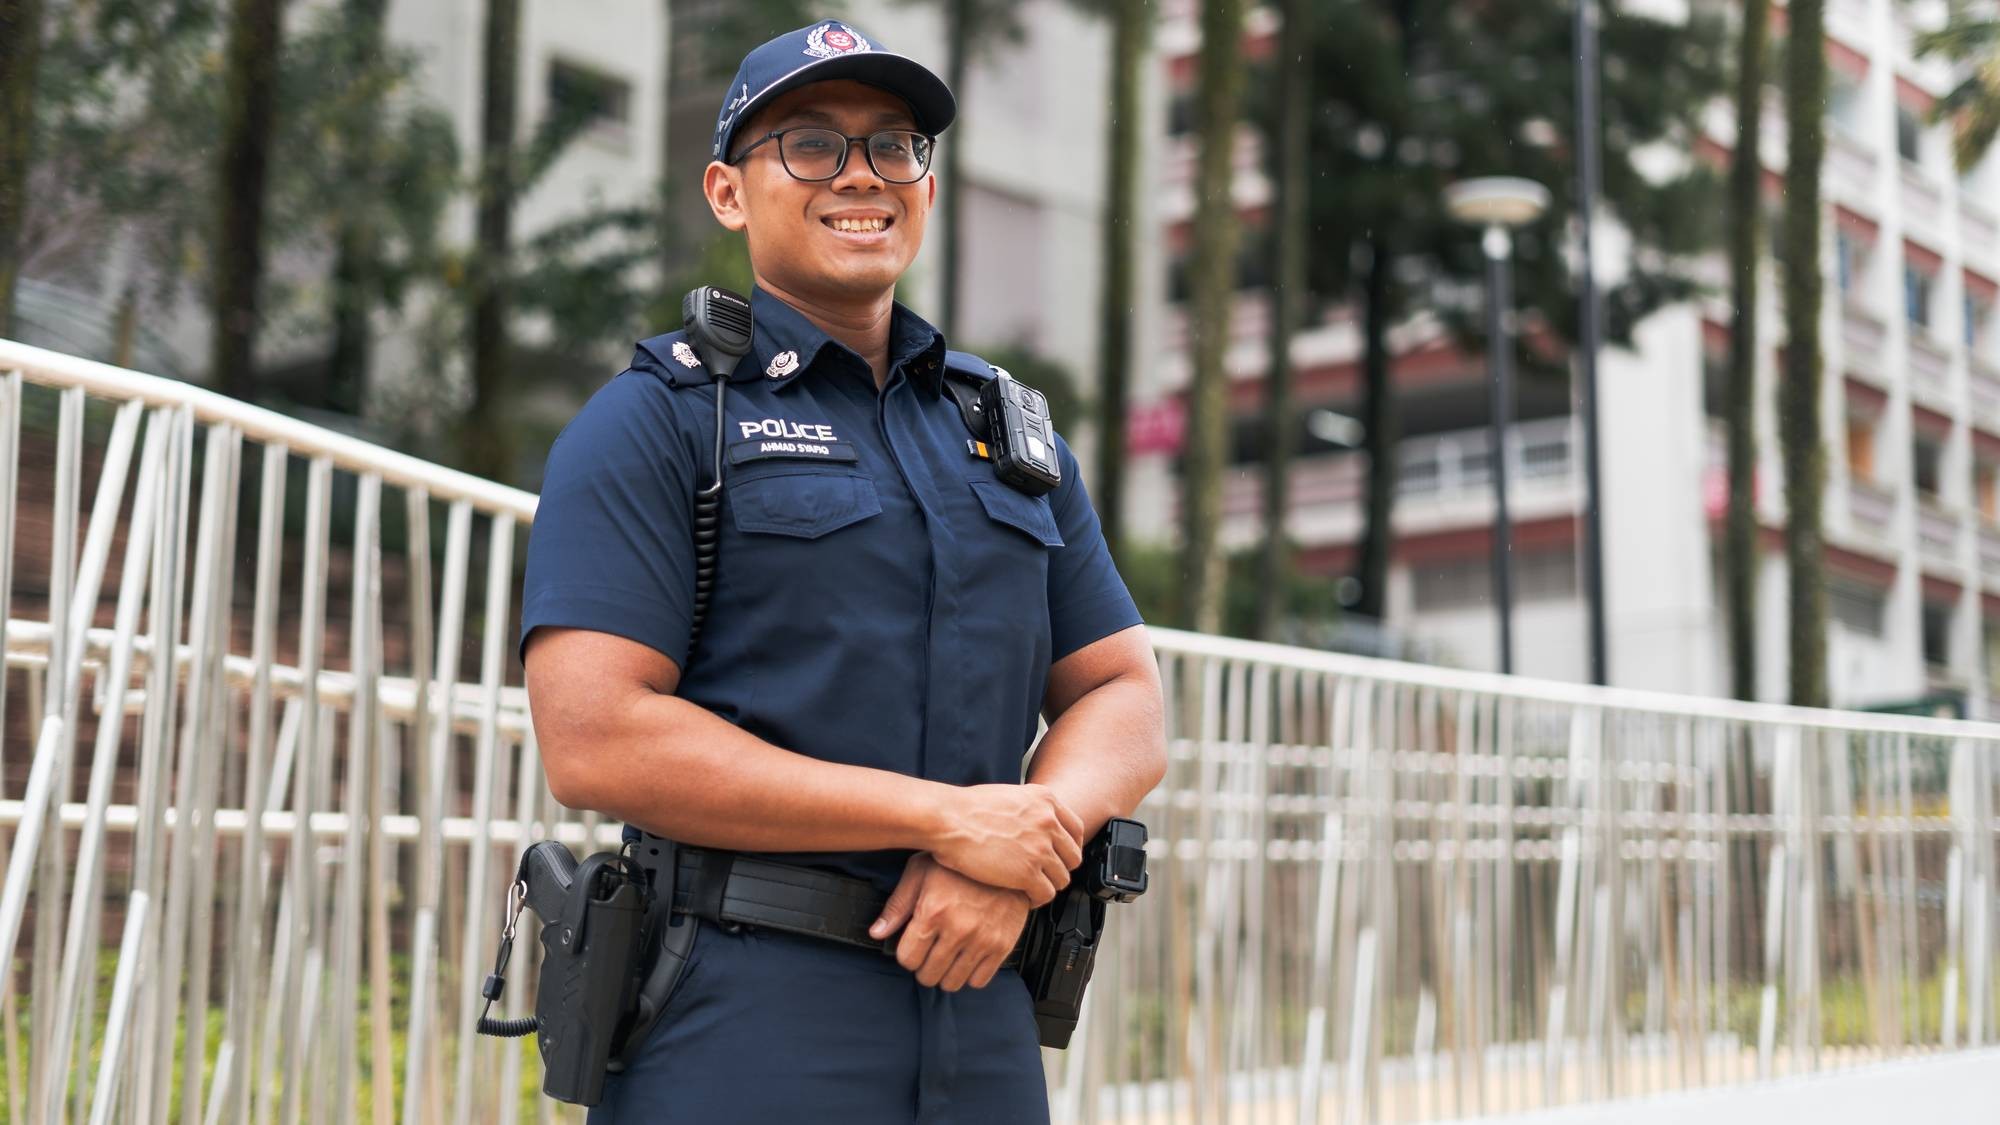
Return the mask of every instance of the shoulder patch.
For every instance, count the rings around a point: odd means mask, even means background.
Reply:
[[[711,379],[691,345],[687,342],[684,331],[677,330],[639,341],[633,364],[635,368],[643,367],[664,380],[668,386],[678,389],[711,386]],[[642,364],[646,358],[652,362]]]
[[[983,383],[995,379],[997,368],[972,353],[948,350],[945,354],[945,367],[947,377],[954,377],[964,382]]]

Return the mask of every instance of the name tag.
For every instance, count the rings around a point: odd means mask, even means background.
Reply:
[[[732,443],[728,449],[729,464],[736,465],[768,459],[811,460],[837,462],[856,462],[859,456],[853,447],[838,440],[807,440],[796,438],[760,438]]]

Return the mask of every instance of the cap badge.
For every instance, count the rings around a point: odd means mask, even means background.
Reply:
[[[799,368],[799,358],[797,352],[790,350],[786,350],[775,355],[767,367],[765,374],[768,378],[775,379],[783,378],[791,374]]]
[[[675,359],[688,368],[694,368],[699,367],[701,362],[692,348],[686,341],[680,340],[673,343],[671,350]]]
[[[813,57],[825,59],[852,52],[871,50],[870,44],[860,35],[844,24],[829,22],[815,27],[808,35],[804,53]]]

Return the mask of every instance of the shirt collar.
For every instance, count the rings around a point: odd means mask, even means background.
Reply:
[[[831,358],[826,352],[843,353],[859,365],[859,357],[827,335],[790,304],[758,288],[753,288],[750,299],[754,323],[752,350],[731,376],[731,381],[766,380],[781,389],[791,384],[817,363]],[[890,333],[890,369],[902,368],[909,381],[936,394],[942,393],[946,344],[941,332],[899,302],[893,308]]]

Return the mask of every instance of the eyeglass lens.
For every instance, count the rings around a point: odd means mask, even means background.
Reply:
[[[850,146],[848,138],[833,129],[800,128],[787,131],[779,140],[780,151],[787,171],[796,178],[808,181],[826,180],[838,175],[844,165]],[[929,165],[932,142],[928,137],[911,131],[886,130],[870,134],[864,142],[869,161],[876,174],[888,182],[909,183],[921,179]]]

